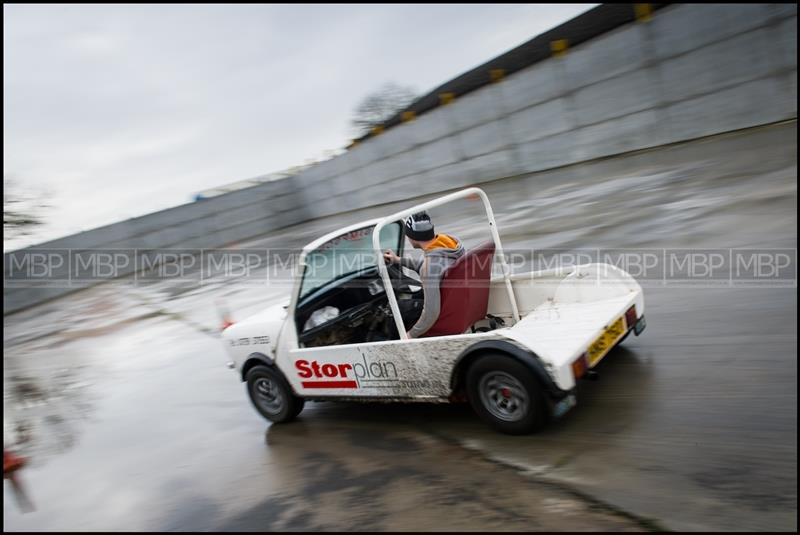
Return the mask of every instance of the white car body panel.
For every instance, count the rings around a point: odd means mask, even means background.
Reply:
[[[453,372],[460,356],[474,344],[491,340],[508,342],[527,351],[539,360],[555,385],[563,391],[570,391],[576,386],[572,365],[610,325],[624,315],[633,304],[636,308],[636,317],[641,318],[645,310],[641,286],[626,272],[610,264],[590,264],[510,275],[507,271],[491,281],[488,314],[501,318],[506,324],[490,331],[416,339],[395,340],[303,348],[299,346],[294,314],[303,268],[302,260],[305,254],[346,233],[372,225],[386,225],[388,217],[355,224],[325,235],[304,248],[297,270],[293,293],[290,298],[224,330],[223,339],[237,371],[244,380],[243,367],[254,357],[273,363],[280,369],[296,394],[307,398],[400,399],[410,401],[447,401],[452,392]],[[458,195],[474,194],[476,188],[469,188]],[[490,320],[483,320],[474,326],[487,326]],[[486,202],[491,224],[495,222]],[[626,322],[626,331],[634,327]],[[457,197],[454,193],[442,199]],[[501,267],[508,268],[502,260]]]

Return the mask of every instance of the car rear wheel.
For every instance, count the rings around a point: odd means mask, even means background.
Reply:
[[[302,410],[304,406],[304,400],[294,395],[286,380],[278,371],[271,367],[259,365],[248,371],[246,378],[248,393],[252,403],[259,413],[267,419],[275,423],[287,422],[293,420]]]
[[[525,434],[537,431],[546,423],[546,405],[540,386],[533,374],[526,366],[510,357],[502,355],[487,355],[478,359],[469,369],[466,377],[468,397],[473,410],[486,422],[499,431],[508,434]]]

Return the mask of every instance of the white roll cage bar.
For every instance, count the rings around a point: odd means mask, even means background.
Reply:
[[[491,233],[495,246],[495,252],[501,265],[503,277],[512,311],[514,322],[518,322],[520,317],[510,277],[510,270],[506,262],[503,252],[493,213],[488,197],[484,191],[476,187],[471,187],[395,213],[380,220],[374,228],[372,237],[374,250],[377,256],[378,269],[385,287],[390,307],[401,339],[408,339],[406,332],[385,262],[383,261],[380,243],[380,232],[384,226],[405,218],[417,212],[440,206],[458,199],[468,198],[477,195],[482,200],[488,219]]]

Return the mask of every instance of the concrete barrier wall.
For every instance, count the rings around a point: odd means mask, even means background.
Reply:
[[[76,265],[75,258],[83,252],[100,250],[130,256],[128,250],[136,248],[139,258],[151,250],[179,248],[193,249],[221,247],[278,228],[302,222],[314,216],[307,213],[302,199],[291,181],[280,180],[142,216],[9,253],[4,254],[4,314],[73,292],[91,284],[91,280],[74,281],[68,286],[63,281],[73,279]],[[44,252],[61,257],[48,264],[59,266],[50,271],[45,280],[36,283],[39,287],[31,287],[19,282],[31,264],[29,253]],[[120,275],[131,275],[137,266],[132,260],[127,266],[115,265]],[[10,267],[16,261],[16,270]]]
[[[316,215],[324,215],[402,199],[417,193],[430,193],[630,151],[793,118],[797,116],[796,61],[796,5],[755,4],[705,5],[676,4],[658,11],[650,21],[626,25],[572,49],[567,54],[535,64],[494,85],[484,87],[416,119],[396,127],[350,150],[347,155],[296,178],[306,202],[314,203]]]
[[[797,5],[769,4],[676,4],[657,11],[649,21],[628,24],[568,50],[564,55],[545,60],[396,127],[294,177],[260,185],[77,234],[14,253],[18,255],[37,249],[72,248],[217,248],[314,218],[593,159],[797,117]],[[63,288],[4,288],[4,314],[74,290]]]

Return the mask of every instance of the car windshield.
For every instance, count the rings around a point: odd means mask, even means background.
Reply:
[[[361,272],[376,265],[376,260],[372,242],[372,237],[374,226],[370,226],[343,234],[325,243],[307,255],[305,260],[306,266],[300,292],[300,300],[314,291],[332,282],[348,275]],[[390,249],[397,253],[400,244],[401,230],[399,223],[384,226],[381,232],[380,242],[382,251]]]

